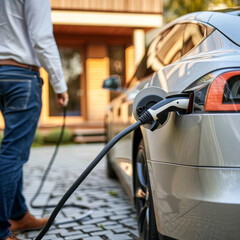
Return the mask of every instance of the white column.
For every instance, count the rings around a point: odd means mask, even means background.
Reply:
[[[144,30],[140,29],[135,29],[133,35],[134,48],[135,62],[135,66],[139,65],[138,64],[141,60],[144,55],[145,51],[145,34]]]

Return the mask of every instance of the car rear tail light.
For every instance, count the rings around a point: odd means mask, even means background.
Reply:
[[[193,94],[192,98],[193,98],[192,112],[236,112],[240,111],[240,69],[236,70],[227,70],[217,71],[213,73],[208,74],[199,79],[186,89],[186,92],[192,92]]]

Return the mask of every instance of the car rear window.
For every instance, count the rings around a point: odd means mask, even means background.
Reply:
[[[183,46],[182,55],[184,55],[196,46],[206,37],[207,33],[207,32],[206,28],[202,25],[193,23],[189,23],[186,27],[184,33],[183,42],[184,42]]]

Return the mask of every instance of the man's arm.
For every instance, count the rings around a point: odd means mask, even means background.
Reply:
[[[37,1],[29,0],[25,0],[25,19],[27,26],[28,31],[32,46],[41,64],[48,73],[50,78],[50,82],[52,86],[54,91],[57,95],[57,104],[62,106],[64,101],[68,98],[67,91],[67,87],[62,70],[62,66],[60,58],[58,49],[54,37],[53,32],[53,28],[51,18],[51,8],[49,0],[35,0]]]

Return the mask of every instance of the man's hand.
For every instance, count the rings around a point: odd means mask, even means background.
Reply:
[[[63,107],[67,104],[68,98],[68,93],[67,91],[62,93],[57,93],[56,96],[56,102],[58,106],[59,107]]]

